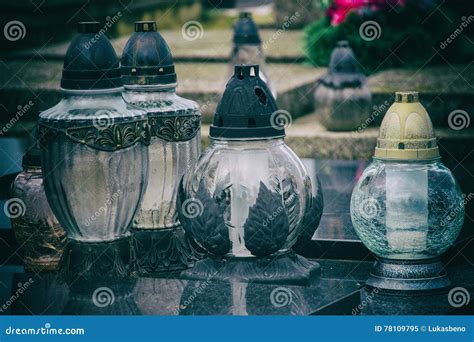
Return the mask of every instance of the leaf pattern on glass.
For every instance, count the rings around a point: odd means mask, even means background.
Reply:
[[[214,255],[222,256],[228,253],[231,247],[228,230],[225,224],[224,217],[224,208],[217,203],[215,199],[211,197],[202,179],[193,200],[200,203],[201,212],[194,217],[189,217],[189,215],[185,215],[185,209],[187,197],[181,183],[179,187],[178,200],[178,217],[183,227],[188,234],[193,237],[197,244],[203,248],[208,252]]]
[[[145,144],[149,144],[149,133],[146,122],[142,121],[127,123],[118,123],[103,129],[98,129],[92,126],[68,128],[65,133],[70,139],[95,149],[107,151],[113,151],[126,148],[131,146],[138,142],[141,142]]]
[[[264,183],[260,181],[260,187],[256,202],[249,210],[249,215],[244,225],[244,230],[245,244],[248,250],[255,256],[267,256],[276,252],[284,245],[289,233],[289,220],[281,195],[268,189]]]
[[[170,118],[171,117],[154,117],[149,119],[149,123],[151,127],[151,134],[164,140],[169,141],[186,141],[195,137],[199,130],[200,126],[200,116],[196,115],[191,116],[178,116]]]

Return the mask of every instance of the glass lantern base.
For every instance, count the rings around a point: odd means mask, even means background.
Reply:
[[[136,259],[136,267],[137,273],[141,276],[148,276],[161,273],[162,272],[179,271],[187,269],[193,266],[196,261],[202,258],[204,254],[200,252],[197,246],[187,238],[182,227],[178,226],[179,227],[160,229],[142,229],[138,228],[132,229],[133,238],[132,243]]]
[[[118,240],[99,242],[81,242],[69,239],[60,263],[60,271],[69,287],[73,291],[79,293],[87,293],[99,287],[107,287],[114,288],[117,282],[121,282],[126,283],[130,278],[131,282],[135,276],[134,267],[134,259],[131,250],[131,242],[129,236]]]
[[[280,284],[296,284],[294,285],[306,284],[310,281],[311,277],[319,273],[320,269],[320,265],[315,261],[307,259],[294,253],[287,253],[269,257],[232,257],[214,258],[208,257],[195,263],[194,268],[185,271],[181,274],[183,278],[193,280],[215,280]]]
[[[392,292],[398,294],[402,293],[411,294],[421,292],[444,292],[450,286],[450,282],[444,267],[440,259],[436,258],[421,260],[397,260],[380,258],[376,262],[369,278],[366,283],[366,287],[377,289],[388,293]]]

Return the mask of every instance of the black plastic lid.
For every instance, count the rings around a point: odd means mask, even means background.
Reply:
[[[329,72],[318,81],[333,88],[354,87],[360,87],[366,78],[363,74],[359,72],[356,58],[353,51],[349,45],[348,41],[344,40],[342,41],[338,41],[335,48],[332,52],[329,67]]]
[[[117,56],[110,42],[103,32],[100,23],[96,22],[80,22],[78,25],[78,32],[72,41],[67,51],[65,59],[61,82],[62,89],[81,90],[94,90],[116,88],[122,86],[119,63]]]
[[[168,45],[163,37],[156,30],[156,23],[153,21],[140,21],[135,23],[135,33],[131,36],[126,45],[122,54],[121,67],[125,85],[174,85],[177,81],[172,55]]]
[[[236,44],[261,44],[261,39],[260,39],[258,27],[253,20],[250,12],[241,12],[239,20],[234,27],[234,33],[233,42]]]
[[[276,102],[266,84],[259,76],[259,65],[235,65],[234,74],[227,84],[225,90],[216,110],[213,123],[210,128],[210,137],[214,139],[260,139],[284,137],[285,133],[284,127],[279,125],[278,118],[279,113]]]

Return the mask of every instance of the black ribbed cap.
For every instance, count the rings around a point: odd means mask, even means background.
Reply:
[[[359,72],[358,65],[354,52],[349,45],[348,41],[344,40],[336,42],[336,46],[332,52],[330,61],[328,74],[322,77],[319,81],[324,84],[333,88],[352,87],[360,87],[366,78],[363,74]]]
[[[250,12],[241,12],[239,20],[234,27],[234,33],[233,42],[237,44],[260,44],[261,40],[259,34],[258,26],[256,24],[253,20]]]
[[[121,67],[123,77],[125,85],[169,85],[176,84],[177,80],[172,54],[166,41],[156,30],[156,23],[152,21],[135,22],[135,33],[131,36],[126,45],[122,54]]]
[[[80,22],[78,25],[78,32],[72,41],[67,51],[65,59],[61,82],[61,87],[65,89],[78,90],[91,90],[117,88],[122,86],[119,63],[117,56],[110,42],[102,31],[101,23],[96,22]]]
[[[210,128],[210,137],[216,139],[259,139],[284,137],[285,133],[284,127],[279,125],[278,118],[275,114],[279,114],[276,102],[266,84],[259,76],[259,65],[235,65],[234,74],[227,84],[225,90],[216,110],[213,123]]]

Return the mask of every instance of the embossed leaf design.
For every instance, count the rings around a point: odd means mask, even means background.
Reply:
[[[214,198],[212,198],[207,190],[203,181],[201,181],[197,192],[194,199],[202,204],[202,209],[200,214],[193,218],[190,218],[184,215],[183,204],[187,197],[181,185],[178,196],[178,216],[181,223],[186,232],[190,234],[198,244],[204,248],[208,252],[215,255],[223,256],[230,250],[231,246],[229,238],[228,230],[225,224],[224,217],[224,212],[223,208],[219,206]]]
[[[244,225],[244,230],[245,244],[247,248],[253,255],[260,256],[266,256],[276,252],[283,246],[288,236],[289,230],[289,220],[281,197],[278,193],[274,192],[267,188],[263,182],[260,182],[260,187],[256,202],[249,210],[249,215]]]

